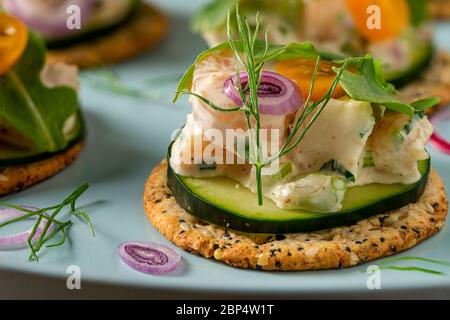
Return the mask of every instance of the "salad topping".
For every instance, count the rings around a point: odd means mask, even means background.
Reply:
[[[257,39],[260,32],[257,18],[256,30],[252,33],[248,20],[241,17],[236,9],[239,40],[235,42],[229,22],[228,35],[229,41],[202,53],[180,81],[179,93],[190,94],[193,112],[172,149],[171,166],[177,174],[194,177],[226,176],[232,178],[256,193],[261,205],[264,196],[271,199],[281,208],[294,209],[303,209],[316,212],[336,212],[342,207],[346,189],[352,186],[376,183],[387,184],[412,184],[421,178],[417,162],[429,158],[424,148],[432,133],[432,126],[423,113],[423,109],[439,103],[439,99],[433,97],[410,103],[401,102],[395,98],[395,88],[383,80],[380,64],[370,56],[341,60],[322,55],[309,43],[293,43],[283,46],[277,46]],[[278,72],[298,85],[305,98],[297,101],[296,112],[292,117],[289,112],[267,114],[264,110],[264,82],[268,74],[273,75]],[[236,135],[245,137],[245,152],[224,146],[221,141],[207,133],[208,129],[223,131],[234,129],[240,131]],[[205,153],[213,145],[217,150],[198,163],[185,163],[185,153],[193,154],[193,158]],[[223,163],[221,153],[231,153],[246,161],[239,163]],[[263,135],[263,129],[277,130],[279,134]],[[279,164],[278,170],[272,171],[273,164]],[[201,147],[196,149],[195,145],[199,140]],[[264,148],[271,151],[263,155]],[[317,61],[312,69],[312,61]]]

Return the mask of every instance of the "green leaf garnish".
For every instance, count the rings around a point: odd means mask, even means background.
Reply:
[[[426,97],[428,98],[421,99],[411,103],[411,105],[415,110],[417,112],[422,112],[429,108],[431,108],[440,104],[441,102],[441,98],[437,97]]]
[[[79,108],[76,92],[72,88],[65,87],[47,88],[41,81],[40,75],[45,63],[45,45],[42,39],[30,32],[28,45],[22,57],[12,70],[0,77],[0,121],[13,128],[32,143],[34,152],[54,152],[64,149],[70,142],[63,132],[64,124],[70,116],[77,116],[79,125],[81,121],[78,116]]]
[[[11,224],[28,219],[35,216],[37,220],[27,241],[29,247],[31,251],[29,259],[31,261],[39,261],[38,254],[41,249],[45,246],[48,248],[57,247],[63,245],[67,238],[67,232],[71,225],[73,224],[71,220],[63,221],[57,219],[58,216],[65,207],[69,206],[72,214],[81,219],[88,225],[94,237],[95,237],[95,232],[89,216],[86,212],[76,210],[76,202],[89,187],[89,184],[84,184],[79,187],[70,195],[60,203],[52,206],[40,209],[36,211],[32,211],[17,205],[7,203],[0,201],[0,205],[22,211],[22,212],[27,213],[21,217],[2,223],[0,223],[0,228],[4,227]],[[37,241],[33,244],[32,240],[35,236],[39,226],[44,220],[45,224],[43,230]],[[57,235],[61,235],[61,239],[57,242],[52,244],[47,244],[50,240],[54,239]],[[50,234],[48,231],[52,222],[55,226],[55,228]]]
[[[394,97],[395,90],[392,85],[386,83],[380,75],[381,71],[377,69],[377,65],[371,56],[367,55],[366,57],[360,59],[360,63],[359,72],[352,72],[344,69],[340,82],[341,86],[350,97],[355,100],[365,101],[384,106],[390,110],[406,114],[412,117],[414,114],[414,108],[410,105],[397,100]],[[336,73],[340,68],[335,68]]]

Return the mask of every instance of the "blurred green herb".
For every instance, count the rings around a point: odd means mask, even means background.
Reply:
[[[177,82],[180,76],[179,74],[157,76],[143,81],[144,87],[142,88],[132,87],[125,84],[117,73],[110,69],[105,68],[93,73],[83,75],[84,80],[97,89],[115,94],[138,99],[144,99],[158,101],[166,96],[163,89],[164,87]]]
[[[402,256],[400,257],[388,258],[383,260],[378,263],[380,270],[408,271],[419,272],[431,274],[436,275],[445,276],[445,273],[439,270],[436,270],[423,267],[413,266],[409,266],[387,265],[387,264],[404,261],[415,261],[438,265],[443,266],[450,267],[450,262],[427,258],[418,257],[410,256]]]

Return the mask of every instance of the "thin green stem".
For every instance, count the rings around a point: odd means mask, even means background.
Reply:
[[[403,267],[397,266],[383,266],[379,268],[382,270],[387,270],[406,271],[413,271],[427,273],[431,274],[444,276],[445,274],[443,272],[425,268],[410,266]]]
[[[450,266],[450,262],[427,258],[418,257],[410,256],[407,256],[403,257],[398,257],[385,259],[379,262],[380,265],[393,262],[402,261],[419,261],[424,262],[441,265],[446,266]]]

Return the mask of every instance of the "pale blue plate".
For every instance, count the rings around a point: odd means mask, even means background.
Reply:
[[[175,273],[165,276],[154,276],[141,274],[126,267],[117,257],[117,248],[122,242],[130,240],[148,240],[172,245],[152,227],[145,216],[142,204],[143,186],[151,170],[165,155],[172,131],[182,124],[190,109],[185,99],[175,106],[169,103],[176,85],[176,79],[205,47],[203,40],[189,32],[188,23],[189,15],[202,1],[197,1],[193,7],[192,1],[158,0],[157,4],[170,13],[172,22],[171,34],[159,49],[141,58],[114,68],[126,86],[139,89],[147,88],[147,97],[141,98],[118,95],[99,89],[98,84],[104,82],[96,71],[83,74],[83,85],[81,98],[89,128],[88,146],[76,163],[61,174],[20,194],[10,196],[6,200],[14,203],[42,207],[59,201],[84,182],[92,182],[92,187],[80,201],[90,214],[98,236],[94,240],[84,224],[77,221],[70,231],[71,242],[62,248],[44,250],[39,264],[27,262],[28,251],[0,252],[0,268],[66,278],[66,268],[71,265],[80,266],[82,273],[82,280],[86,280],[158,289],[179,289],[197,291],[256,293],[367,293],[366,283],[368,276],[365,272],[368,265],[342,270],[308,272],[274,273],[239,270],[183,252],[183,264]],[[381,284],[383,289],[404,290],[423,288],[429,290],[450,288],[450,277],[413,272],[386,271],[382,271]],[[445,229],[434,237],[402,255],[416,256],[450,261],[450,231]],[[450,157],[442,154],[430,147],[434,167],[438,169],[450,190]],[[440,25],[437,34],[438,42],[448,48],[450,27]],[[450,267],[435,266],[417,262],[400,262],[396,265],[410,265],[428,267],[450,273]],[[449,123],[440,125],[441,132],[450,137]],[[0,231],[5,234],[13,229]]]

